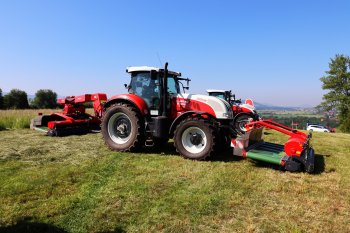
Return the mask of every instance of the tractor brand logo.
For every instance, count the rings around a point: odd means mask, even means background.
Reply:
[[[177,99],[177,104],[183,107],[184,107],[189,104],[190,100],[186,99]]]

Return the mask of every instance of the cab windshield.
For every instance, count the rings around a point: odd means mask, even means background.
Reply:
[[[222,99],[228,101],[227,98],[227,97],[224,93],[220,92],[211,92],[210,95],[211,96],[217,97]]]

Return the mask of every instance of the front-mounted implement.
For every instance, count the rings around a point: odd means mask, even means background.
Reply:
[[[240,135],[236,138],[231,140],[231,145],[234,149],[234,155],[274,164],[279,165],[289,171],[305,171],[309,173],[312,173],[314,169],[314,151],[310,144],[311,134],[307,135],[302,132],[269,120],[259,120],[261,121],[256,121],[246,124],[247,132],[244,134]],[[283,145],[267,142],[262,139],[264,128],[275,130],[289,136],[287,142]]]
[[[90,132],[94,130],[100,130],[101,119],[103,111],[103,103],[107,101],[107,96],[103,93],[98,93],[94,94],[86,94],[78,96],[71,96],[61,99],[57,100],[58,104],[63,105],[63,111],[50,114],[51,115],[43,115],[40,113],[36,118],[32,119],[31,124],[31,129],[37,130],[45,132],[50,136],[62,136],[74,134],[85,134]],[[93,102],[94,115],[87,114],[84,103]]]

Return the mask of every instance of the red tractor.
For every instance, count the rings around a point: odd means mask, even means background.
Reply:
[[[184,89],[188,88],[183,85],[181,81],[189,82],[189,78],[182,78],[181,73],[168,70],[166,62],[164,69],[144,66],[140,67],[131,67],[127,68],[127,72],[131,74],[131,80],[130,84],[125,86],[128,90],[128,94],[122,94],[111,97],[104,105],[104,114],[102,120],[101,128],[102,134],[106,143],[112,150],[119,151],[134,151],[140,149],[143,145],[150,146],[161,144],[168,141],[168,139],[173,138],[176,149],[182,156],[192,159],[201,160],[213,154],[217,148],[225,146],[230,147],[230,139],[234,133],[231,129],[231,123],[233,119],[233,113],[230,104],[223,100],[215,97],[204,95],[184,94],[180,92],[181,87]]]
[[[209,95],[210,96],[214,96],[225,100],[229,103],[231,104],[234,116],[233,124],[235,129],[237,133],[242,134],[246,132],[245,124],[246,124],[253,120],[256,121],[260,119],[259,115],[258,114],[255,109],[254,105],[253,100],[249,99],[246,100],[244,104],[243,105],[241,99],[237,100],[234,94],[232,94],[232,91],[220,90],[215,90],[211,89],[207,91]]]

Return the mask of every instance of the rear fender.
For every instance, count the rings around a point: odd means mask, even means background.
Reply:
[[[241,104],[240,106],[239,104],[239,107],[242,112],[249,113],[253,113],[255,108],[250,105],[245,104]]]
[[[112,105],[118,103],[126,103],[131,105],[138,109],[143,116],[148,115],[149,113],[149,112],[146,102],[140,97],[136,95],[130,94],[123,94],[119,95],[116,95],[111,97],[104,105],[104,111]]]
[[[169,132],[170,137],[173,137],[173,134],[178,124],[182,121],[190,116],[199,116],[207,118],[213,119],[215,118],[211,115],[205,112],[192,111],[188,111],[186,112],[185,112],[176,118],[172,123],[170,127]]]

